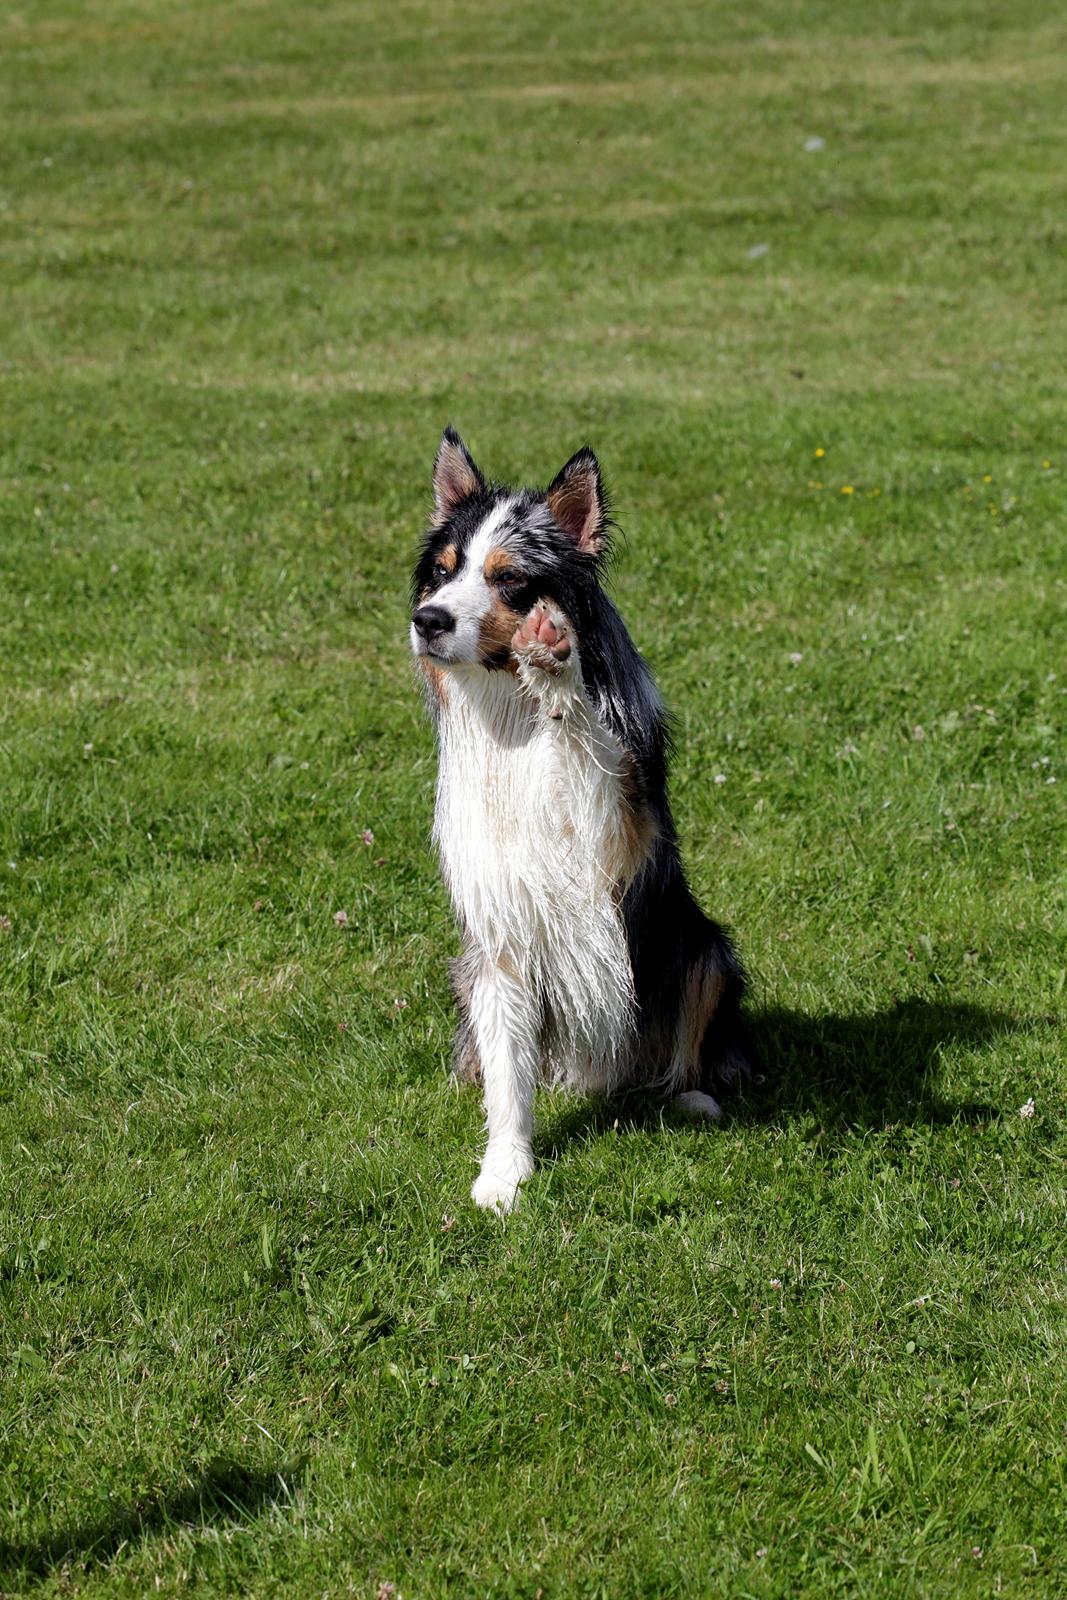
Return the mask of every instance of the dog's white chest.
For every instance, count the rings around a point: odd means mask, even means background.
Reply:
[[[506,963],[543,996],[556,1030],[568,1043],[568,1053],[588,1058],[587,1071],[600,1078],[621,1066],[631,1034],[633,998],[632,979],[616,889],[607,866],[620,824],[620,750],[580,704],[557,721],[547,717],[520,689],[511,675],[480,673],[469,682],[452,677],[442,728],[435,831],[451,895],[469,936],[491,961]]]

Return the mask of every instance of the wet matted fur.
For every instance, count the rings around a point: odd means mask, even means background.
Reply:
[[[574,455],[546,490],[512,489],[485,481],[458,434],[447,429],[434,466],[434,512],[414,571],[411,637],[438,737],[439,765],[434,831],[445,879],[464,935],[464,953],[451,967],[459,1020],[452,1065],[459,1075],[483,1082],[489,1141],[473,1193],[478,1204],[509,1209],[532,1166],[533,1101],[537,1081],[561,1081],[595,1093],[640,1083],[657,1087],[694,1115],[718,1117],[717,1093],[746,1079],[752,1068],[740,1010],[745,978],[731,939],[696,905],[681,863],[667,789],[668,718],[652,677],[601,582],[610,524],[598,462],[588,448]]]

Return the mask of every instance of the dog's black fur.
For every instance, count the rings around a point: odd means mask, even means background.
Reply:
[[[447,429],[440,450],[456,452],[469,471],[465,493],[432,522],[413,574],[412,601],[416,613],[461,569],[473,536],[502,501],[513,501],[501,533],[521,561],[520,581],[503,591],[502,603],[520,617],[541,599],[553,602],[570,622],[579,647],[584,691],[597,716],[630,757],[628,806],[647,819],[647,845],[638,871],[624,891],[621,908],[631,961],[641,1042],[634,1065],[638,1082],[645,1068],[657,1079],[689,992],[706,995],[707,1019],[697,1036],[699,1068],[685,1083],[671,1083],[673,1090],[700,1089],[709,1094],[744,1082],[752,1072],[752,1053],[741,1011],[746,977],[728,932],[702,912],[689,889],[682,863],[667,789],[671,745],[669,719],[645,663],[602,584],[612,527],[599,467],[591,449],[580,450],[547,489],[514,490],[484,480],[457,434]],[[572,527],[551,508],[572,509],[560,496],[572,484],[589,480],[594,534],[578,543]],[[456,1061],[471,1063],[470,1035],[463,1018],[465,983],[461,973],[456,987],[462,1016]],[[481,661],[489,671],[509,668],[509,651],[498,647]],[[445,550],[457,564],[444,576],[437,563]],[[441,713],[434,693],[428,694],[431,710]]]

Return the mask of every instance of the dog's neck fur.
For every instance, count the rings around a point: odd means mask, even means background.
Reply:
[[[582,691],[577,659],[553,686],[554,700],[548,708],[521,674],[473,666],[450,671],[439,717],[440,763],[434,831],[448,885],[470,944],[490,963],[510,969],[543,1003],[548,1074],[589,1087],[607,1087],[625,1073],[632,1053],[634,1000],[632,975],[619,901],[619,843],[626,830],[622,777],[626,756],[620,745],[593,715]]]

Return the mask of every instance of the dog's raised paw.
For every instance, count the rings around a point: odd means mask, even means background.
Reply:
[[[526,616],[513,635],[512,646],[515,652],[533,660],[547,671],[556,672],[561,670],[572,654],[572,641],[566,622],[559,616],[553,617],[545,605],[538,602]]]

